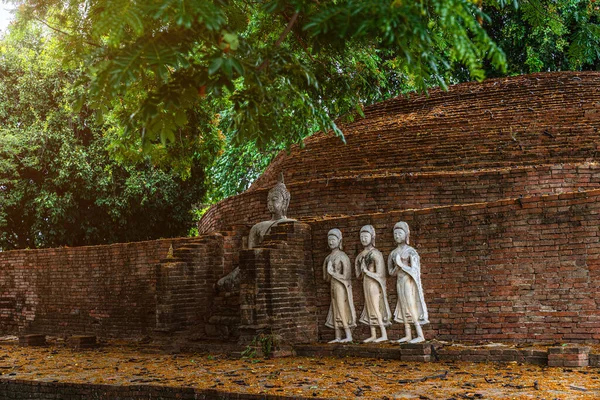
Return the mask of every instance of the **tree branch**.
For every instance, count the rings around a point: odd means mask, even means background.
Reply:
[[[316,61],[310,53],[306,45],[302,39],[297,33],[298,32],[294,32],[294,35],[301,46],[304,50],[305,52],[308,56],[313,62]],[[323,65],[325,65],[324,62]]]
[[[52,30],[53,30],[58,33],[68,36],[73,37],[77,36],[76,35],[63,31],[57,28],[52,26],[47,22],[46,21],[41,19],[34,16],[32,18],[37,21],[43,24]],[[95,43],[87,41],[88,40],[83,40],[83,42],[92,46],[100,48],[101,46]]]
[[[295,12],[289,21],[287,26],[286,27],[286,28],[282,33],[275,44],[276,49],[280,46],[284,39],[291,30],[293,26],[296,22],[299,15],[299,12]]]
[[[275,48],[279,48],[281,44],[296,22],[299,15],[299,12],[295,12],[294,14],[288,22],[288,23],[285,29],[281,34],[275,44]],[[262,70],[268,66],[268,59],[264,60],[258,68],[258,72]]]

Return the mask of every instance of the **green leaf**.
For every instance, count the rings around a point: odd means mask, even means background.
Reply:
[[[234,51],[238,49],[239,47],[239,40],[237,34],[233,33],[230,33],[226,31],[222,31],[223,39],[225,42],[229,44],[229,48]]]
[[[187,116],[184,110],[178,108],[175,112],[174,120],[177,126],[180,127],[184,127],[188,121]]]
[[[231,58],[230,61],[232,66],[240,76],[244,76],[244,69],[242,65],[237,59]]]
[[[208,70],[208,75],[213,75],[220,69],[224,62],[224,59],[220,57],[216,57],[218,58],[213,58],[210,63]]]

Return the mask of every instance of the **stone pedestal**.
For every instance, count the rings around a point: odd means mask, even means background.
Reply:
[[[46,344],[46,336],[42,334],[28,334],[19,337],[19,345],[27,347],[28,346],[42,346]]]
[[[432,349],[433,345],[431,343],[409,344],[404,344],[400,346],[388,343],[384,344],[351,344],[319,344],[299,344],[294,346],[294,350],[298,356],[313,357],[340,357],[338,358],[353,357],[380,358],[380,359],[423,362],[428,362],[432,361]]]
[[[240,329],[240,344],[247,344],[260,335],[270,335],[278,349],[297,343],[315,342],[317,338],[316,289],[312,264],[310,226],[296,221],[290,221],[274,226],[259,247],[242,251],[240,255],[240,270],[241,274],[240,295],[241,324]]]
[[[96,348],[97,344],[96,336],[88,335],[74,335],[69,338],[68,341],[69,346],[74,349],[81,349]]]
[[[431,361],[432,345],[427,343],[409,344],[407,343],[400,346],[401,357],[401,361],[416,361],[427,362]]]
[[[589,365],[589,356],[590,348],[585,346],[573,345],[569,345],[565,346],[548,348],[548,366],[555,367],[585,367]]]

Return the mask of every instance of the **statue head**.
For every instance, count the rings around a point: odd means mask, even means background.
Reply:
[[[375,246],[375,240],[376,236],[374,227],[371,225],[366,225],[361,228],[360,233],[360,240],[362,245],[366,247],[370,244],[374,246]]]
[[[337,248],[341,249],[342,251],[342,234],[340,230],[336,228],[332,229],[328,232],[328,244],[330,249],[333,250]]]
[[[268,194],[267,205],[270,212],[273,220],[277,220],[281,219],[286,218],[287,210],[291,196],[284,183],[283,178],[283,173],[281,173],[280,177],[277,184],[270,190]]]
[[[410,231],[407,223],[403,221],[399,221],[401,222],[396,223],[393,229],[394,238],[396,242],[400,244],[403,243],[409,244]]]

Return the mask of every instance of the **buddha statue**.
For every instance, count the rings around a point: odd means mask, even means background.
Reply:
[[[267,205],[268,209],[271,214],[271,219],[257,223],[251,228],[248,239],[248,248],[251,249],[258,247],[263,241],[265,236],[270,233],[271,229],[281,223],[295,220],[286,218],[287,210],[291,196],[284,183],[283,178],[283,173],[281,173],[278,183],[269,191],[267,199]],[[233,271],[219,280],[216,285],[217,291],[234,291],[239,288],[240,274],[239,267],[236,267]]]
[[[387,298],[386,287],[386,275],[384,258],[381,252],[375,248],[375,228],[371,225],[366,225],[361,228],[360,233],[360,240],[365,249],[356,257],[355,264],[356,277],[363,280],[364,299],[365,303],[364,308],[359,320],[362,323],[370,327],[371,336],[363,341],[364,343],[375,342],[373,343],[388,341],[386,327],[391,325],[391,314]],[[381,332],[381,336],[377,338],[376,329],[378,326]]]
[[[284,183],[282,173],[277,184],[269,191],[267,199],[267,205],[268,209],[271,214],[271,219],[257,223],[251,228],[248,240],[248,248],[251,249],[256,247],[262,243],[265,237],[273,227],[283,222],[292,221],[296,221],[293,219],[288,219],[286,216],[287,210],[291,196]]]

